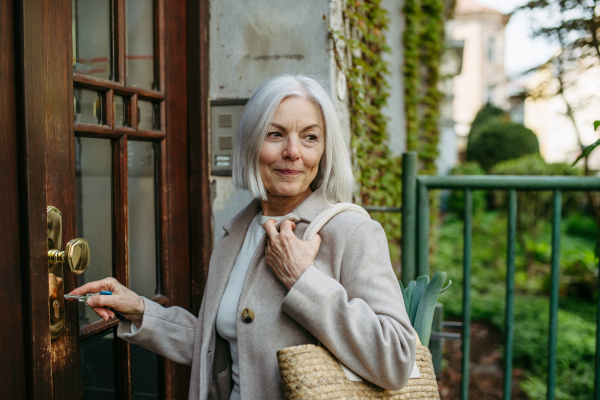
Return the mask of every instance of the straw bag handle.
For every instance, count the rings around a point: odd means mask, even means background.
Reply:
[[[361,207],[355,204],[351,203],[338,203],[325,210],[316,216],[311,222],[304,233],[302,239],[304,241],[310,241],[322,228],[329,220],[338,214],[345,211],[353,211],[358,212],[370,218],[370,215]]]
[[[319,214],[313,219],[303,235],[302,240],[307,241],[311,240],[322,228],[329,220],[338,214],[347,211],[353,211],[358,212],[370,218],[368,212],[358,205],[351,203],[337,203]],[[348,380],[356,382],[364,380],[360,376],[346,366],[341,361],[337,360]],[[416,361],[415,363],[410,378],[420,378],[421,376]],[[417,340],[419,345],[421,344],[417,335]],[[317,345],[321,346],[320,340]]]
[[[302,239],[304,241],[310,241],[322,228],[329,220],[338,214],[347,211],[352,211],[360,213],[370,218],[368,212],[358,205],[351,203],[337,203],[322,212],[312,219],[310,224],[304,233]],[[362,381],[362,378],[351,370],[338,360],[337,360],[347,378],[351,381]]]

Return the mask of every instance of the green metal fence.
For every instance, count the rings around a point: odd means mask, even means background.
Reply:
[[[466,400],[469,395],[469,386],[471,286],[471,252],[472,246],[473,190],[508,190],[508,222],[505,334],[504,399],[511,399],[513,359],[513,340],[517,209],[517,191],[553,191],[554,195],[553,208],[552,231],[550,318],[548,347],[549,351],[547,393],[547,399],[555,399],[556,381],[560,244],[562,191],[600,191],[600,178],[584,177],[494,176],[417,176],[417,158],[415,153],[403,154],[402,227],[402,281],[406,285],[417,276],[429,274],[429,190],[436,189],[464,190],[464,246],[463,271],[464,275],[463,296],[462,365],[461,399]],[[598,296],[595,367],[594,400],[600,400],[600,296]]]

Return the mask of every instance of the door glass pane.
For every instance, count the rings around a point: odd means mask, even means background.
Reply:
[[[127,74],[126,81],[127,85],[132,85],[148,89],[156,89],[154,75],[154,4],[153,0],[126,0],[126,66]]]
[[[96,77],[103,79],[112,79],[111,40],[111,0],[72,0],[72,26],[73,48],[73,72]]]
[[[156,206],[155,195],[156,191],[155,172],[155,144],[150,142],[128,141],[128,179],[129,257],[129,274],[130,288],[140,295],[150,298],[158,293],[157,280],[157,267],[156,242],[157,238],[156,219]]]
[[[115,391],[114,368],[114,333],[113,329],[108,329],[81,342],[80,350],[81,358],[82,384],[82,398],[86,400],[97,400],[116,399]]]
[[[127,101],[124,97],[120,96],[114,96],[114,127],[125,127],[129,126],[128,121],[127,105]]]
[[[135,345],[131,345],[131,358],[132,372],[131,370],[133,399],[136,400],[151,400],[158,399],[158,355],[142,347]]]
[[[78,277],[80,286],[86,283],[112,276],[112,229],[111,222],[112,218],[111,207],[111,140],[103,139],[76,137],[75,144],[76,182],[77,237],[84,238],[90,243],[91,259],[89,267],[86,272]],[[80,302],[80,326],[100,319],[91,308]]]
[[[147,101],[138,101],[138,130],[159,130],[160,128],[158,118],[158,105],[154,103]]]
[[[98,92],[86,89],[74,88],[74,123],[81,123],[101,125],[103,122],[102,94]]]

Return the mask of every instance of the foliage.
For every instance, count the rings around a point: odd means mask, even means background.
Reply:
[[[330,27],[329,31],[332,38],[337,67],[346,77],[349,92],[352,133],[351,140],[358,190],[356,201],[362,205],[389,206],[398,206],[401,198],[401,158],[392,156],[388,144],[387,121],[382,111],[389,95],[388,74],[388,64],[383,58],[384,53],[389,52],[385,37],[389,20],[380,0],[356,0],[348,3],[344,12],[350,34],[345,34]],[[405,49],[406,62],[404,68],[406,80],[407,149],[419,151],[421,173],[435,173],[435,161],[437,157],[439,105],[442,96],[438,89],[439,77],[439,65],[443,48],[443,2],[439,0],[422,0],[406,3],[405,8],[411,10],[407,15],[407,28],[405,32],[405,42],[410,39],[410,46]],[[374,214],[375,219],[381,222],[387,233],[400,232],[400,216],[391,214]],[[393,234],[389,234],[391,256],[395,259],[399,258],[397,253],[399,238]],[[337,44],[341,41],[346,45],[349,62],[345,62],[346,54],[342,54]]]
[[[436,174],[435,162],[439,154],[438,147],[440,133],[439,129],[440,107],[443,96],[439,88],[440,76],[440,66],[444,49],[444,23],[443,19],[444,9],[444,1],[438,0],[421,0],[421,13],[419,42],[420,52],[420,63],[422,74],[421,85],[422,97],[420,101],[422,112],[420,122],[419,146],[418,154],[422,164],[422,174]],[[406,19],[411,18],[407,14]]]
[[[599,139],[585,148],[580,156],[573,162],[572,166],[574,166],[579,161],[583,158],[587,158],[589,155],[594,149],[600,145],[600,139]],[[595,122],[594,120],[594,130],[596,131],[600,125],[600,121],[596,120]]]
[[[452,190],[448,199],[448,210],[453,212],[462,217],[464,213],[464,190]],[[450,173],[452,175],[486,175],[485,171],[481,168],[477,162],[466,162],[452,169]],[[486,193],[482,191],[472,191],[473,201],[473,213],[478,213],[484,211],[487,206]]]
[[[444,291],[452,284],[451,280],[447,288],[442,288],[448,274],[438,271],[431,280],[428,275],[419,276],[416,280],[411,281],[405,290],[401,281],[399,281],[404,301],[405,307],[410,319],[411,324],[414,328],[421,342],[425,346],[429,345],[435,307],[440,293]]]
[[[539,145],[537,137],[534,132],[522,125],[511,122],[507,122],[497,119],[492,119],[490,122],[481,127],[479,132],[472,139],[468,144],[466,152],[466,157],[467,161],[477,161],[484,170],[489,172],[493,166],[500,162],[518,158],[530,154],[539,154]]]
[[[580,0],[576,1],[554,0],[532,0],[517,9],[517,11],[527,10],[545,14],[546,18],[537,18],[533,32],[533,36],[546,38],[554,42],[561,42],[562,47],[571,51],[576,50],[581,54],[590,53],[600,57],[600,42],[597,34],[600,29],[600,17],[597,12],[598,3],[594,0]]]
[[[423,18],[419,0],[406,0],[403,11],[405,16],[405,29],[403,34],[404,54],[404,65],[403,69],[405,94],[406,133],[407,137],[406,141],[407,151],[417,151],[419,144],[419,111],[421,79],[420,66],[420,50],[419,43],[420,21]]]
[[[573,297],[570,279],[575,276],[570,273],[585,258],[585,264],[595,271],[586,276],[595,287],[597,268],[592,250],[593,238],[585,239],[571,236],[565,231],[561,238],[561,275],[558,348],[557,399],[588,399],[593,387],[595,343],[595,301]],[[541,273],[536,279],[536,297],[523,278],[524,274],[524,252],[517,246],[517,264],[514,324],[514,366],[527,372],[521,385],[531,399],[545,399],[548,349],[548,283],[550,251],[550,232],[548,227],[536,242],[536,262]],[[491,324],[500,332],[504,332],[505,285],[506,279],[506,215],[498,212],[486,212],[474,216],[472,245],[471,312],[472,319]],[[432,261],[432,271],[445,270],[453,283],[453,289],[448,292],[444,299],[445,317],[461,318],[462,314],[463,257],[462,222],[450,214],[440,229],[438,251]]]
[[[541,233],[543,228],[551,217],[553,212],[553,193],[549,191],[535,191],[518,193],[517,208],[517,221],[518,225],[517,234],[520,243],[527,257],[528,277],[531,280],[536,272],[534,266],[534,251],[525,236],[525,233],[535,240]],[[525,175],[532,176],[545,175],[549,176],[556,175],[566,176],[571,175],[581,175],[581,170],[572,168],[564,163],[547,164],[537,153],[521,158],[500,163],[493,168],[492,172],[497,175]],[[583,195],[579,192],[563,192],[563,213],[569,213],[579,209],[583,201]],[[507,192],[495,192],[495,201],[497,206],[506,207]]]
[[[576,133],[578,142],[583,151],[582,155],[576,160],[585,159],[585,170],[588,175],[587,155],[599,144],[600,140],[585,149],[582,140],[582,136],[576,122],[575,113],[578,107],[577,102],[581,99],[569,99],[565,94],[569,80],[573,81],[573,75],[587,68],[596,66],[600,58],[600,41],[598,35],[600,27],[600,16],[597,11],[599,3],[595,0],[579,0],[575,1],[557,0],[529,0],[527,3],[516,9],[517,12],[527,11],[536,13],[532,31],[533,37],[542,37],[554,44],[559,43],[560,51],[546,63],[535,69],[549,69],[552,79],[558,83],[555,93],[550,93],[549,97],[560,95],[565,105],[565,114],[569,118]],[[595,210],[596,218],[600,220],[600,211]],[[529,95],[536,96],[534,89]],[[596,123],[593,130],[597,129]],[[541,86],[547,86],[547,82]]]
[[[338,72],[345,75],[349,92],[351,124],[352,129],[351,144],[355,174],[358,190],[355,201],[363,205],[388,206],[398,206],[401,198],[401,158],[393,156],[390,152],[386,118],[382,111],[389,96],[388,71],[388,63],[383,60],[383,54],[390,51],[386,43],[385,34],[389,22],[387,13],[381,5],[381,0],[359,0],[347,3],[344,15],[349,27],[349,35],[329,27],[329,32],[334,44],[334,51]],[[381,213],[373,216],[380,222],[387,233],[392,259],[399,259],[399,239],[395,233],[400,231],[400,215]],[[340,52],[337,43],[342,41],[347,47],[347,55]]]
[[[598,233],[597,225],[594,219],[590,216],[578,213],[574,213],[564,220],[565,231],[571,235],[590,239],[597,237]]]
[[[421,173],[432,174],[436,172],[435,161],[438,155],[440,106],[443,96],[439,89],[440,75],[440,64],[444,47],[444,2],[439,0],[407,0],[403,8],[406,24],[406,28],[403,35],[404,53],[404,67],[405,103],[407,126],[407,151],[418,151]]]
[[[475,117],[471,125],[468,137],[468,143],[474,138],[484,125],[495,119],[500,119],[508,123],[509,119],[507,113],[503,110],[487,102],[478,112]]]

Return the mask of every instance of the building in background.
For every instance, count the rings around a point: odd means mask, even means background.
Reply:
[[[505,28],[511,16],[469,0],[458,0],[455,11],[454,19],[449,21],[446,28],[449,36],[452,40],[464,41],[464,51],[461,72],[454,79],[453,117],[456,123],[455,128],[458,138],[458,151],[463,152],[466,147],[466,140],[473,120],[476,114],[485,103],[490,103],[501,108],[508,109],[507,77],[504,66]]]
[[[535,132],[540,143],[540,151],[546,162],[564,162],[571,163],[581,154],[581,147],[579,141],[585,146],[599,139],[599,135],[594,130],[593,123],[600,118],[600,66],[591,64],[591,60],[581,59],[578,66],[564,75],[564,98],[558,93],[559,83],[548,68],[538,69],[531,77],[527,85],[528,96],[524,104],[524,121],[526,126]],[[600,152],[594,150],[589,157],[588,166],[591,170],[600,171]],[[567,101],[572,109],[573,120],[567,115]]]

